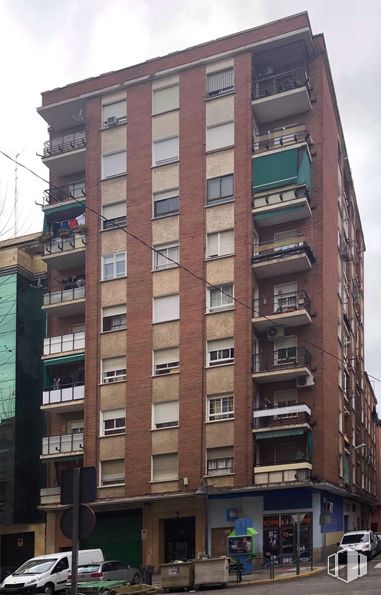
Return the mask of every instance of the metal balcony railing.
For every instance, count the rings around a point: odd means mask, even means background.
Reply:
[[[285,406],[277,406],[258,409],[253,412],[253,429],[258,429],[278,427],[284,425],[296,425],[309,424],[311,415],[311,409],[307,404],[299,403]]]
[[[281,292],[261,296],[253,300],[253,317],[258,317],[267,316],[275,314],[280,314],[302,310],[306,310],[309,314],[311,310],[311,301],[308,295],[303,289],[299,291],[285,292]]]
[[[77,385],[67,385],[51,388],[43,391],[43,405],[48,405],[68,403],[84,399],[85,393],[85,388],[83,384],[79,384]]]
[[[77,433],[57,436],[47,437],[43,438],[42,443],[42,455],[51,455],[65,453],[77,452],[83,450],[84,435],[81,431],[81,433]]]
[[[68,201],[74,199],[84,199],[86,192],[85,179],[80,181],[56,187],[50,188],[44,191],[43,198],[43,206],[49,206],[54,204]]]
[[[82,233],[73,233],[65,237],[54,237],[47,240],[44,244],[44,256],[48,256],[54,254],[58,254],[70,251],[76,249],[84,248],[86,245],[86,236]]]
[[[258,153],[270,150],[278,149],[299,143],[306,142],[310,145],[313,140],[304,125],[299,127],[294,126],[259,135],[254,138],[253,145],[253,152]]]
[[[307,199],[308,203],[310,203],[310,198],[309,193],[307,187],[304,185],[293,189],[282,191],[277,190],[264,195],[256,196],[256,193],[253,193],[252,207],[255,209],[260,208],[271,206],[288,205],[293,201],[303,198]]]
[[[306,65],[298,63],[299,64],[290,64],[274,68],[272,71],[268,70],[268,74],[262,76],[257,73],[255,77],[253,88],[253,99],[259,99],[292,90],[297,88],[304,87],[308,88],[309,77]]]
[[[74,133],[68,134],[61,137],[52,138],[44,143],[43,154],[43,158],[46,158],[59,155],[76,150],[81,149],[86,147],[86,135],[85,131],[82,131]]]
[[[300,452],[296,451],[294,456],[288,457],[262,457],[262,460],[259,462],[255,462],[254,467],[270,466],[275,465],[286,465],[302,463],[311,463],[311,458],[307,456],[305,452],[301,451]]]
[[[288,237],[276,240],[268,241],[256,244],[253,247],[253,263],[288,256],[293,254],[306,252],[312,262],[314,261],[312,251],[307,242],[307,238],[305,232],[299,232],[293,236]]]
[[[64,302],[71,301],[79,299],[83,299],[85,296],[85,286],[70,286],[72,287],[64,286],[66,287],[60,290],[48,293],[45,293],[43,297],[43,306],[57,304]]]
[[[254,355],[253,362],[253,368],[254,372],[267,372],[276,371],[282,369],[286,369],[304,367],[309,367],[311,364],[311,353],[304,347],[285,347],[276,350],[268,354],[260,354]]]
[[[85,332],[78,332],[74,333],[68,334],[52,337],[46,338],[44,340],[43,355],[49,355],[67,352],[68,351],[83,349],[85,348]]]

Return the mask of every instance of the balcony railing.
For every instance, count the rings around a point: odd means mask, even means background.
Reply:
[[[258,153],[263,152],[268,150],[281,149],[288,146],[304,142],[311,144],[312,140],[309,132],[305,130],[305,126],[296,127],[292,127],[286,128],[265,134],[258,135],[254,138],[253,147],[253,152]]]
[[[83,451],[84,433],[76,433],[72,434],[48,437],[43,438],[42,443],[42,456],[63,454],[81,451]]]
[[[43,406],[48,405],[60,404],[69,403],[80,400],[83,400],[85,395],[85,388],[83,384],[78,385],[60,386],[60,387],[48,389],[43,391]]]
[[[53,254],[58,254],[66,252],[83,248],[86,246],[86,236],[82,233],[74,233],[66,237],[54,237],[46,241],[44,245],[44,256],[49,256]]]
[[[277,457],[275,456],[270,459],[266,458],[259,463],[255,463],[255,467],[266,467],[274,465],[289,465],[303,463],[311,463],[310,458],[304,452],[300,451],[301,452],[295,452],[295,456],[285,457]]]
[[[280,463],[255,465],[254,470],[254,481],[255,485],[290,483],[307,481],[311,478],[312,465],[307,459],[303,460],[298,459]]]
[[[304,289],[299,291],[285,292],[280,292],[262,296],[253,300],[253,317],[261,317],[276,314],[281,314],[301,310],[305,310],[310,314],[311,306],[311,301]]]
[[[310,198],[307,187],[304,185],[296,188],[284,191],[274,191],[267,194],[263,194],[258,196],[254,193],[252,204],[253,208],[256,209],[267,207],[275,206],[284,206],[282,205],[290,206],[290,203],[298,199],[306,198],[310,204]]]
[[[301,403],[285,406],[268,408],[255,410],[253,413],[253,429],[269,429],[281,426],[298,425],[309,424],[310,421],[311,411],[310,407],[305,404]]]
[[[276,350],[268,354],[260,354],[254,355],[253,364],[253,368],[254,372],[268,372],[286,369],[304,367],[310,367],[311,363],[311,354],[305,347],[285,347]]]
[[[43,158],[46,158],[59,155],[65,153],[84,148],[86,147],[86,135],[85,131],[81,131],[74,133],[65,135],[61,137],[57,137],[49,140],[44,143],[43,154]]]
[[[43,299],[43,305],[45,306],[57,304],[70,301],[77,300],[85,298],[85,286],[73,286],[71,287],[66,287],[60,290],[44,294]]]
[[[312,252],[307,242],[307,238],[305,232],[299,232],[292,236],[276,240],[267,241],[256,244],[253,247],[253,263],[263,260],[280,257],[307,251],[312,255]]]
[[[83,200],[86,194],[85,180],[79,181],[57,187],[50,188],[44,191],[43,200],[43,205],[44,207],[68,201],[75,199],[78,200]]]
[[[64,335],[46,338],[44,340],[43,355],[52,355],[85,348],[85,332],[78,332]]]
[[[308,83],[309,79],[307,70],[305,64],[289,64],[273,69],[273,72],[265,76],[256,75],[254,82],[253,95],[253,100],[258,99],[292,90],[301,87],[308,87]]]

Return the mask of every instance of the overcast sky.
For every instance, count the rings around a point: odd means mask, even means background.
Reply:
[[[376,175],[379,170],[381,127],[380,121],[381,55],[379,45],[381,26],[381,1],[375,0],[87,0],[0,0],[1,110],[3,118],[0,134],[0,149],[14,155],[20,153],[19,160],[47,179],[48,173],[38,156],[47,137],[47,127],[35,110],[40,104],[40,92],[78,80],[121,68],[161,55],[255,26],[305,10],[309,12],[313,33],[324,33],[329,55],[366,241],[366,366],[369,373],[381,379],[381,361],[378,350],[379,346],[381,290],[380,275],[381,222],[380,195]],[[47,186],[19,168],[18,235],[41,230],[41,208],[34,203],[41,203],[42,192]],[[0,155],[0,239],[13,234],[14,165]],[[381,382],[375,387],[381,401]]]

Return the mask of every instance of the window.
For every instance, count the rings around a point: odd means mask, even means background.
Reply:
[[[294,310],[297,306],[297,283],[290,283],[274,286],[274,312],[286,312],[290,310]]]
[[[156,218],[170,215],[175,214],[179,212],[179,194],[178,189],[154,194],[153,198],[154,204],[154,217]]]
[[[173,453],[169,454],[152,455],[152,481],[163,481],[178,480],[178,453]]]
[[[223,475],[233,473],[233,446],[226,446],[228,447],[216,448],[212,448],[207,450],[207,475]]]
[[[179,295],[173,295],[155,298],[153,300],[153,323],[168,321],[169,320],[175,320],[179,319]]]
[[[207,346],[207,365],[210,366],[234,362],[234,338],[225,339],[210,341],[208,341]]]
[[[179,422],[179,401],[172,401],[166,402],[154,403],[152,407],[152,425],[153,429],[159,429],[164,428],[177,427]]]
[[[297,337],[286,337],[284,338],[279,338],[274,341],[274,365],[291,364],[297,364]]]
[[[117,203],[103,206],[103,210],[102,229],[115,229],[116,226],[126,226],[126,201]]]
[[[154,351],[154,375],[160,375],[169,374],[173,370],[179,368],[179,348],[174,348],[170,349],[166,349],[158,350]]]
[[[119,357],[108,358],[102,360],[102,382],[106,384],[119,381],[126,381],[126,356],[121,356]]]
[[[154,258],[154,267],[153,267],[155,271],[170,268],[177,266],[176,263],[179,262],[179,243],[171,244],[157,246],[155,247]]]
[[[207,257],[211,258],[225,255],[234,253],[234,232],[235,231],[231,230],[224,231],[213,233],[207,235]]]
[[[79,421],[74,421],[70,422],[68,430],[69,429],[70,434],[83,434],[84,430],[84,420],[77,420]]]
[[[153,102],[152,110],[154,115],[177,109],[179,108],[179,85],[174,85],[159,89],[153,91],[152,104]]]
[[[124,459],[116,459],[118,460],[104,461],[101,462],[101,486],[105,486],[121,484],[125,484],[125,463]]]
[[[177,136],[169,139],[154,141],[153,144],[153,161],[152,165],[156,166],[177,161],[179,158],[179,137]]]
[[[126,276],[127,272],[126,267],[126,252],[119,252],[107,256],[103,256],[103,280],[109,280]]]
[[[102,178],[111,177],[117,175],[125,174],[127,170],[127,151],[121,151],[111,154],[102,156]]]
[[[207,75],[207,97],[210,98],[217,97],[224,94],[229,93],[234,91],[234,73],[233,68],[228,69],[213,73]]]
[[[126,428],[125,419],[125,409],[116,409],[118,410],[101,411],[101,436],[105,436],[124,433]]]
[[[214,178],[207,180],[207,204],[217,204],[228,201],[233,199],[234,195],[233,181],[234,179],[233,173],[228,175]]]
[[[127,104],[126,99],[122,101],[117,101],[103,106],[103,122],[105,127],[112,127],[121,124],[125,123],[127,120]]]
[[[215,396],[208,397],[207,408],[208,406],[207,417],[208,421],[217,421],[234,418],[234,402],[233,395],[219,395]]]
[[[229,147],[234,145],[234,122],[228,122],[206,128],[206,151],[211,151]]]
[[[233,296],[233,284],[225,284],[208,289],[208,311],[211,312],[228,309],[234,305]]]
[[[126,328],[126,305],[111,306],[103,308],[102,313],[102,328],[103,332],[120,330]]]

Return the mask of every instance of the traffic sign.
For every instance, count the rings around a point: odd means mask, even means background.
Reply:
[[[88,506],[80,503],[79,508],[79,517],[78,536],[80,540],[85,540],[90,536],[96,525],[96,517],[94,511]],[[60,525],[62,532],[68,539],[72,539],[73,529],[73,507],[71,506],[65,510],[61,516]]]

